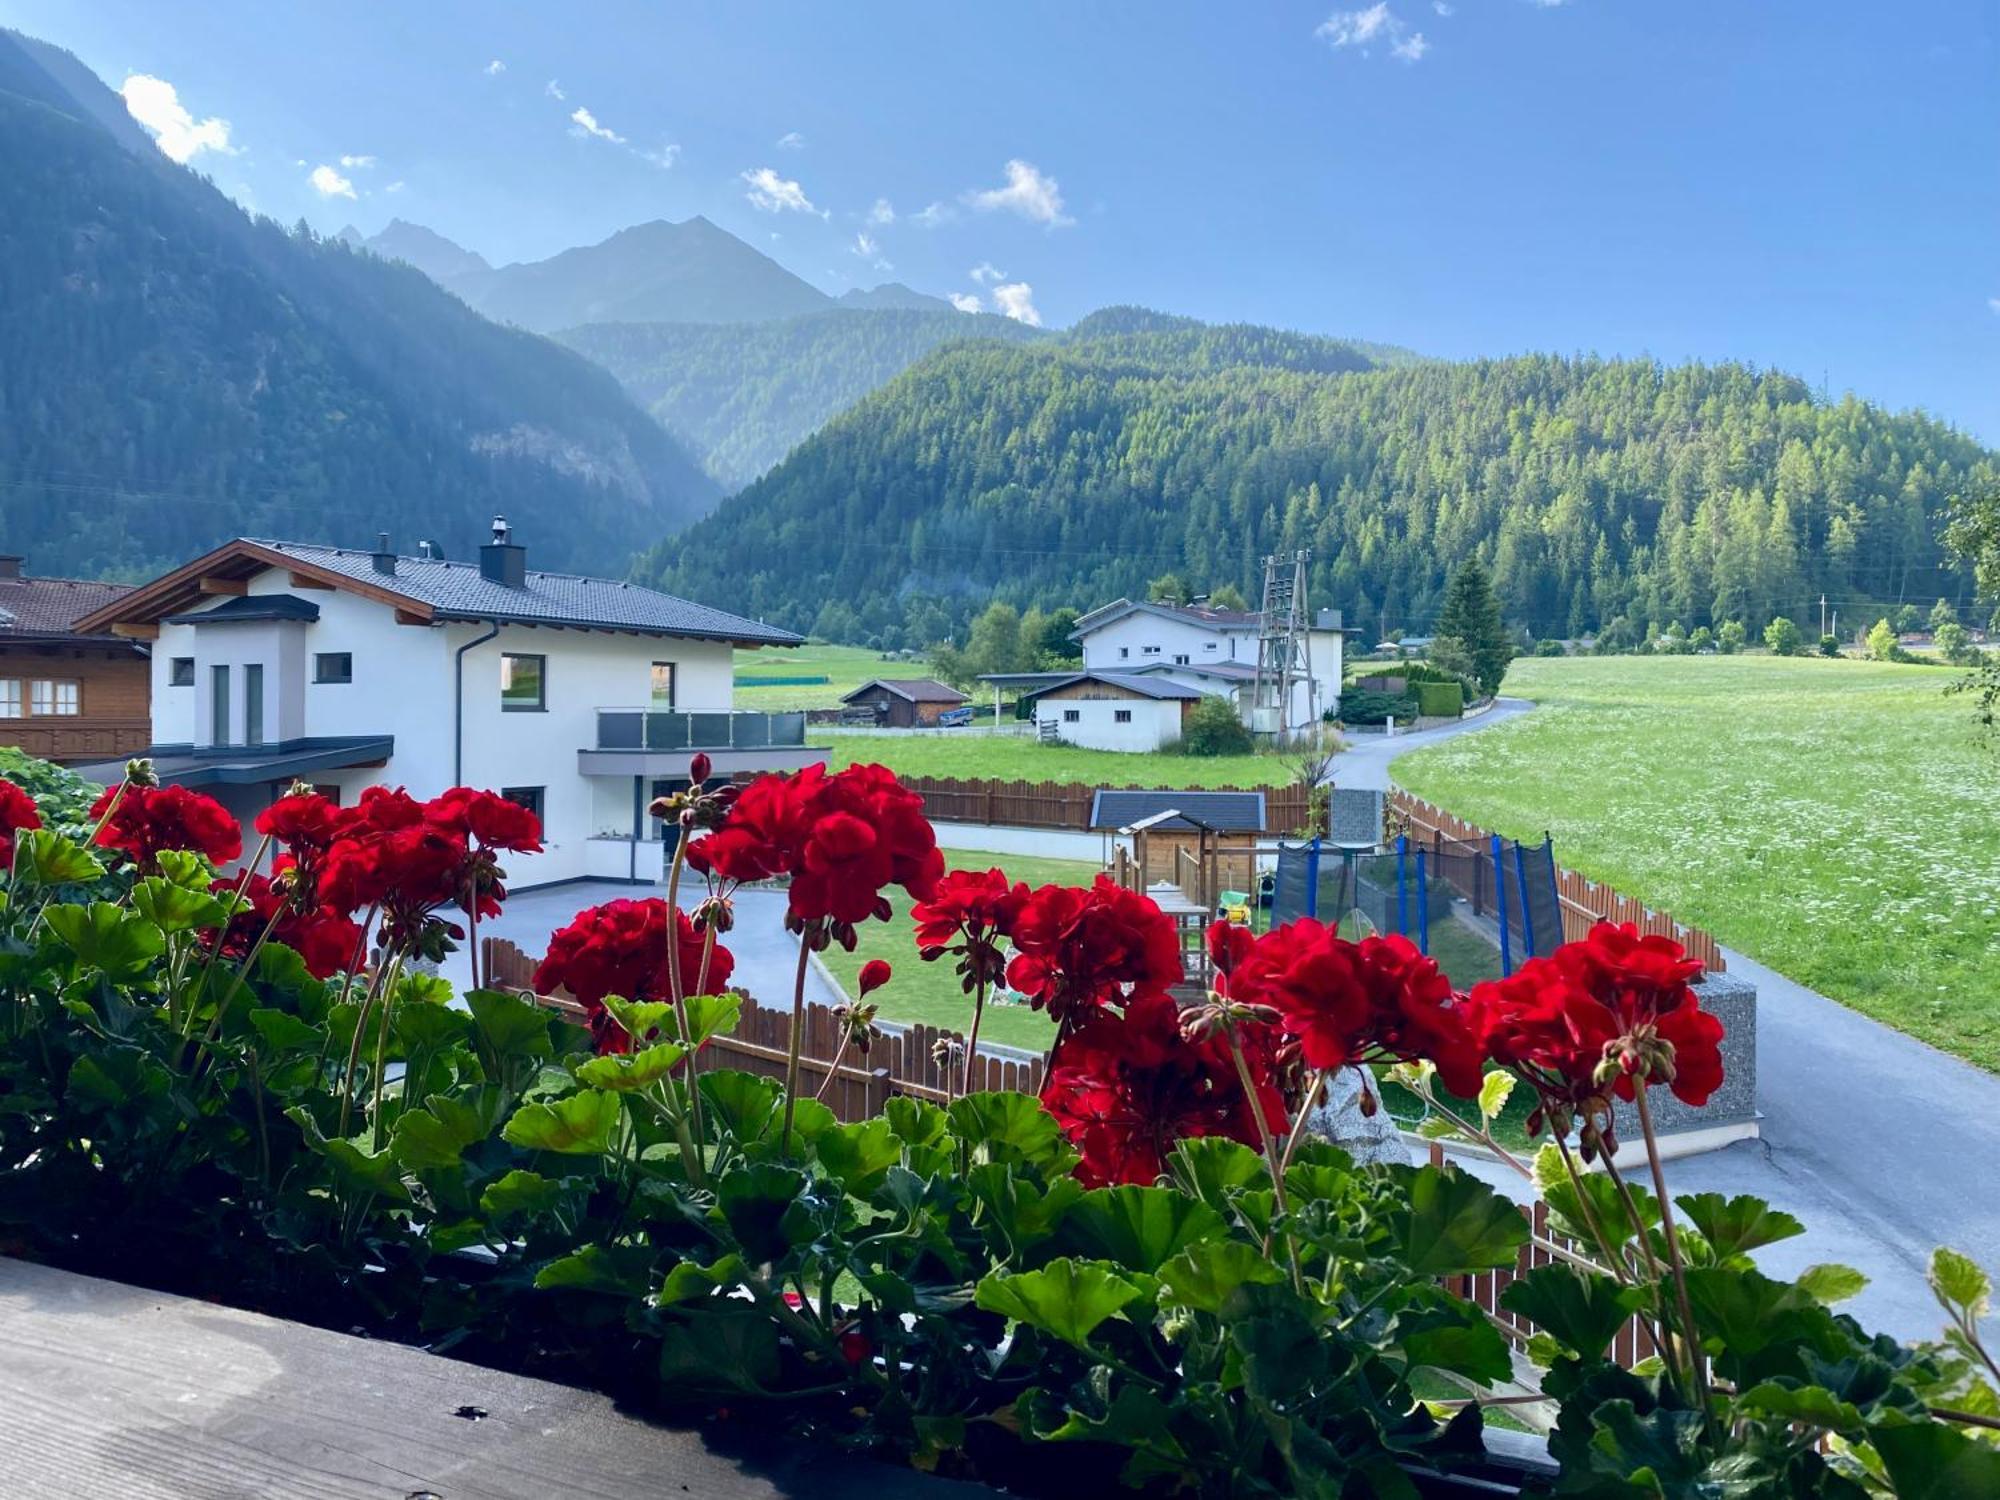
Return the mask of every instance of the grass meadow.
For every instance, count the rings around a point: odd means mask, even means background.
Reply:
[[[898,736],[844,733],[815,725],[810,739],[832,746],[831,765],[836,768],[857,762],[876,761],[904,775],[1063,782],[1092,786],[1136,786],[1171,788],[1254,787],[1290,784],[1297,778],[1281,755],[1249,754],[1206,757],[1164,753],[1131,753],[1041,743],[1031,737],[950,733]]]
[[[1401,785],[1449,810],[1514,837],[1552,832],[1559,861],[1694,924],[1795,980],[1989,1070],[2000,1071],[2000,753],[1975,739],[1968,700],[1944,694],[1955,673],[1937,667],[1743,655],[1738,657],[1522,659],[1510,670],[1504,691],[1539,702],[1535,713],[1398,759],[1391,773]]]
[[[877,677],[910,678],[927,676],[927,668],[920,662],[883,659],[882,654],[869,648],[813,643],[794,649],[767,648],[734,652],[734,671],[738,680],[733,692],[733,706],[739,710],[770,712],[839,707],[842,695]],[[756,679],[805,677],[827,676],[827,683],[756,685]]]

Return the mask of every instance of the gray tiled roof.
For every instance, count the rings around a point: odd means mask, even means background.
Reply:
[[[1161,662],[1152,663],[1132,669],[1135,674],[1168,674],[1179,672],[1211,677],[1219,680],[1234,681],[1250,681],[1256,679],[1257,669],[1253,664],[1233,661],[1179,663]]]
[[[1097,681],[1127,690],[1138,696],[1162,700],[1193,700],[1206,696],[1198,690],[1185,685],[1138,675],[1091,669],[1072,674],[1035,690],[1042,693],[1083,681]]]
[[[843,696],[841,701],[850,702],[872,689],[879,688],[912,702],[936,702],[961,704],[967,701],[967,695],[948,685],[932,679],[885,679],[877,678],[865,683]]]
[[[1120,829],[1167,811],[1178,811],[1214,830],[1229,832],[1265,832],[1266,811],[1263,793],[1250,791],[1150,790],[1103,790],[1095,792],[1090,821],[1092,829]],[[1181,830],[1194,826],[1181,819],[1172,819],[1155,827]]]
[[[518,590],[484,577],[476,563],[399,556],[394,576],[376,571],[371,551],[264,539],[249,539],[256,545],[430,605],[437,618],[606,628],[661,635],[780,645],[801,645],[804,638],[792,632],[622,581],[529,570]]]
[[[183,612],[161,617],[164,624],[207,624],[280,620],[316,622],[321,614],[318,605],[289,594],[231,596],[210,609]]]
[[[72,636],[71,622],[112,602],[131,591],[132,585],[97,581],[34,577],[24,577],[12,580],[0,580],[0,638],[58,638]],[[74,637],[78,639],[102,639],[106,637]]]

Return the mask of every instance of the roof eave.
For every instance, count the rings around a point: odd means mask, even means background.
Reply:
[[[246,578],[266,569],[282,569],[338,589],[374,599],[427,622],[436,613],[428,602],[394,589],[361,581],[244,538],[234,538],[74,622],[78,631],[107,631],[116,624],[151,623],[180,609],[184,602],[204,597],[199,585],[204,577]]]

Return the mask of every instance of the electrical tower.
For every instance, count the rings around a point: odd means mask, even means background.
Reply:
[[[1251,721],[1252,730],[1284,744],[1300,728],[1310,729],[1317,718],[1316,683],[1312,675],[1310,647],[1311,616],[1307,596],[1308,550],[1265,557],[1265,579],[1259,623],[1258,660]],[[1299,687],[1304,686],[1303,705],[1299,702]]]

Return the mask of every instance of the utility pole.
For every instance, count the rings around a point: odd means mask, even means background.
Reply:
[[[1301,550],[1287,556],[1275,554],[1265,557],[1265,582],[1259,622],[1258,659],[1251,725],[1253,732],[1271,735],[1278,744],[1287,742],[1293,728],[1293,703],[1297,684],[1306,685],[1309,712],[1315,708],[1310,657],[1310,615],[1307,599],[1307,551]]]
[[[1824,637],[1828,633],[1827,604],[1826,596],[1822,593],[1819,600],[1820,610],[1821,636]]]

